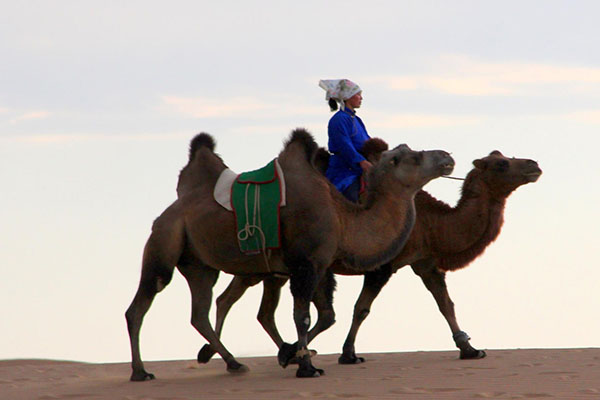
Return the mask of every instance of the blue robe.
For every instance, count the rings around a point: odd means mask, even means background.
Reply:
[[[328,145],[331,155],[326,173],[327,178],[331,181],[341,193],[362,175],[362,169],[358,163],[366,159],[359,152],[363,146],[364,142],[370,138],[362,121],[355,112],[349,109],[337,111],[330,120],[328,126]]]

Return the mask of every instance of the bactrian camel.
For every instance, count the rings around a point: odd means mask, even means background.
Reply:
[[[369,175],[369,195],[364,206],[358,206],[347,201],[311,164],[317,146],[312,136],[304,130],[298,129],[292,133],[278,159],[286,180],[286,206],[281,209],[282,249],[272,252],[268,266],[263,255],[247,256],[239,250],[233,214],[219,205],[213,198],[213,187],[219,175],[226,167],[222,160],[213,153],[214,141],[207,135],[195,138],[191,144],[189,161],[181,175],[182,179],[199,182],[196,189],[178,190],[181,196],[155,220],[144,250],[140,283],[134,298],[126,313],[132,356],[132,381],[153,379],[154,375],[144,369],[139,347],[139,337],[142,321],[156,294],[170,282],[176,266],[188,282],[192,297],[192,324],[221,356],[231,372],[247,371],[222,344],[209,322],[208,314],[212,299],[212,288],[220,271],[236,275],[248,275],[272,272],[289,273],[291,290],[294,300],[293,318],[298,332],[297,351],[298,377],[316,377],[324,372],[313,366],[307,346],[310,319],[309,306],[312,300],[321,310],[331,306],[329,299],[314,295],[326,292],[316,287],[329,285],[325,277],[329,267],[338,259],[361,274],[395,258],[405,244],[415,222],[414,195],[430,180],[451,172],[455,163],[448,153],[440,150],[416,152],[404,144],[382,154],[381,160]]]
[[[364,358],[355,356],[355,341],[360,325],[369,314],[372,303],[393,273],[407,265],[411,265],[413,272],[419,276],[436,301],[451,330],[456,345],[460,350],[460,359],[485,358],[486,352],[471,347],[468,335],[459,327],[445,281],[445,273],[465,267],[481,254],[499,235],[503,222],[503,215],[506,199],[519,186],[536,181],[542,172],[535,161],[527,159],[507,158],[498,151],[494,151],[487,156],[473,162],[475,168],[468,174],[462,189],[462,195],[456,206],[452,207],[434,198],[425,191],[419,191],[415,198],[417,221],[409,239],[400,254],[389,263],[375,270],[364,273],[363,288],[354,308],[353,321],[339,358],[340,364],[353,364],[363,362]],[[287,348],[292,345],[284,343],[275,325],[274,316],[281,288],[288,280],[280,277],[236,276],[217,301],[217,334],[221,332],[225,318],[230,308],[243,294],[247,288],[263,280],[264,292],[258,316],[260,322],[279,348]],[[387,150],[387,144],[378,139],[370,139],[363,148],[366,157],[374,163],[378,161],[382,150]],[[334,323],[329,310],[319,310],[319,321],[309,333],[309,341]],[[338,275],[360,275],[357,271],[347,267],[342,262],[336,262],[330,269]],[[198,362],[207,362],[215,352],[206,344],[198,354]]]

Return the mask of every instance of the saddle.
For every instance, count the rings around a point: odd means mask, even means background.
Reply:
[[[246,254],[251,255],[265,252],[269,249],[277,249],[281,247],[280,228],[280,207],[285,206],[285,183],[283,173],[277,160],[275,159],[260,169],[239,174],[227,169],[222,172],[215,186],[214,193],[215,200],[225,208],[233,212],[235,217],[238,242],[241,251]]]

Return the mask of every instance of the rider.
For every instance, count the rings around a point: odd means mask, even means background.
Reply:
[[[326,98],[332,112],[340,108],[330,119],[328,125],[328,144],[329,150],[332,154],[329,160],[326,176],[345,197],[354,202],[358,202],[359,194],[361,190],[361,175],[371,168],[372,164],[361,155],[360,151],[365,141],[370,138],[363,122],[356,114],[356,110],[362,105],[362,91],[358,85],[347,79],[337,79],[335,80],[320,80],[318,85],[326,91]]]

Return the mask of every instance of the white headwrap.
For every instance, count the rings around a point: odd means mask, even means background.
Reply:
[[[343,110],[345,106],[344,101],[350,98],[356,94],[362,91],[358,85],[351,81],[347,79],[337,79],[333,80],[320,80],[318,85],[326,91],[326,100],[332,99],[332,98],[339,102],[342,110]]]

